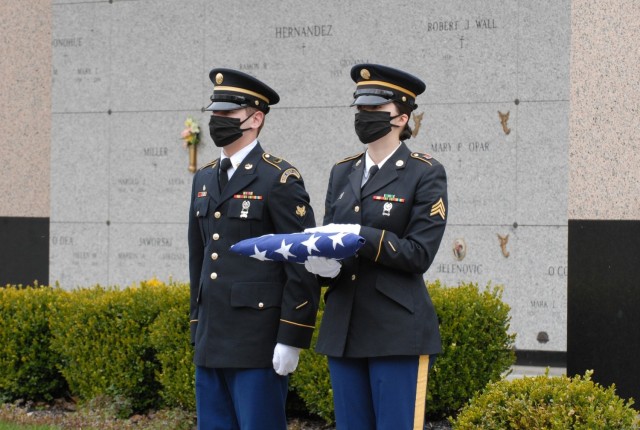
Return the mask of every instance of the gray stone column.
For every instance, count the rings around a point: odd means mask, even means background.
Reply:
[[[640,3],[631,0],[602,2],[574,0],[572,4],[571,99],[570,117],[569,176],[568,316],[567,369],[569,374],[583,374],[586,369],[594,369],[594,380],[605,385],[615,383],[619,394],[625,397],[640,397],[640,262],[640,87],[638,83],[640,24]]]
[[[51,29],[52,23],[51,0],[29,0],[13,1],[3,0],[0,4],[0,38],[2,45],[0,56],[0,154],[2,170],[0,174],[0,285],[10,283],[33,284],[35,280],[41,284],[48,284],[49,250],[51,110]]]

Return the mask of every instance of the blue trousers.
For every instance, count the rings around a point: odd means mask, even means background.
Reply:
[[[429,356],[391,356],[389,357],[361,358],[328,358],[334,401],[337,430],[422,430],[424,424]]]
[[[197,426],[198,430],[261,430],[265,429],[286,430],[287,426],[285,411],[288,381],[288,377],[277,375],[273,368],[245,369],[226,368],[222,369],[207,368],[196,366],[195,378],[196,382],[196,394]]]

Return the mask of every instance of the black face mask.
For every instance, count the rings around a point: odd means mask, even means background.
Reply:
[[[243,129],[239,127],[253,115],[253,113],[244,120],[242,121],[237,118],[226,117],[213,115],[210,117],[209,126],[211,137],[217,147],[224,147],[234,142],[242,136],[243,132],[248,130],[251,128]]]
[[[401,114],[391,117],[390,112],[380,111],[369,111],[364,110],[356,112],[355,116],[355,130],[360,140],[363,144],[367,144],[377,140],[391,132],[392,127],[397,127],[397,125],[393,125],[389,122],[395,118],[399,117]]]

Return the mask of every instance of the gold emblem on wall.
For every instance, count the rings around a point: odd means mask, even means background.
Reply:
[[[453,253],[456,260],[461,261],[465,258],[466,254],[467,247],[465,242],[463,238],[458,238],[454,240],[453,247]]]
[[[418,134],[421,126],[421,122],[424,114],[424,112],[420,113],[421,114],[414,113],[412,116],[414,123],[414,128],[412,132],[412,137],[414,137],[415,138]]]
[[[510,253],[506,248],[509,238],[509,237],[508,233],[506,236],[502,236],[499,234],[497,234],[498,237],[500,242],[500,246],[502,253],[505,258],[509,258]]]
[[[503,130],[506,135],[510,134],[511,129],[508,127],[507,123],[509,119],[510,111],[509,111],[505,114],[501,113],[503,112],[498,111],[499,116],[502,127]]]

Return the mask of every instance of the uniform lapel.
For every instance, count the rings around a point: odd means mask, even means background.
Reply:
[[[213,163],[213,165],[204,169],[203,172],[205,174],[204,183],[206,187],[207,194],[214,203],[218,201],[219,199],[218,174],[219,168],[219,159]]]
[[[222,192],[219,202],[223,202],[244,189],[257,178],[256,169],[261,157],[264,152],[259,143],[258,143],[254,149],[246,156],[238,167]]]
[[[364,153],[353,166],[352,171],[349,176],[349,182],[351,183],[351,187],[353,191],[355,196],[359,198],[361,194],[361,190],[362,180],[364,169]]]
[[[398,178],[398,170],[403,169],[406,165],[410,152],[404,143],[403,142],[390,159],[385,162],[383,166],[373,178],[366,182],[361,194],[363,199],[369,196],[384,187]]]

